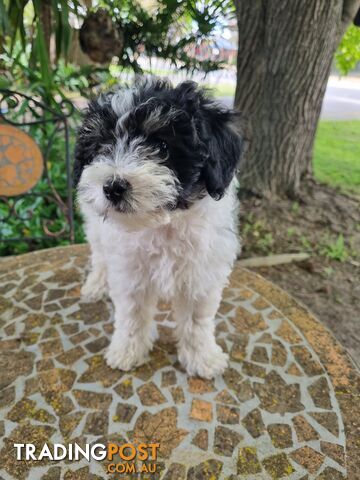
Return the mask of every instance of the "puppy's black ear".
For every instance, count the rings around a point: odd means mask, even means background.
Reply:
[[[242,134],[240,130],[240,114],[234,111],[224,109],[213,103],[203,105],[202,112],[203,119],[202,126],[202,135],[200,132],[200,138],[205,145],[207,152],[207,157],[203,169],[202,175],[205,186],[208,192],[214,199],[219,200],[224,194],[227,188],[230,184],[234,176],[243,151],[244,143]]]
[[[84,116],[82,124],[79,129],[75,149],[75,158],[73,172],[73,185],[76,187],[79,182],[84,167],[92,163],[95,156],[99,154],[99,150],[103,145],[114,143],[114,132],[117,118],[115,113],[111,106],[110,102],[111,98],[110,93],[98,100],[91,101]]]

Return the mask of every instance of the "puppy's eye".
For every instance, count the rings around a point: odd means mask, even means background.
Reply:
[[[168,153],[168,146],[166,142],[162,140],[160,140],[157,144],[159,151],[160,156],[162,157],[166,157]]]

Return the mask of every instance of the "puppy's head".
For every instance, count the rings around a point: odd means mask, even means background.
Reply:
[[[189,208],[197,200],[208,194],[217,200],[223,196],[233,177],[242,151],[242,139],[235,126],[237,114],[218,105],[211,99],[193,82],[184,82],[173,88],[169,82],[152,77],[137,80],[131,88],[121,88],[114,93],[109,93],[90,103],[78,136],[75,154],[74,178],[78,191],[78,199],[83,209],[92,209],[96,214],[137,228],[163,224],[169,222],[172,210]]]

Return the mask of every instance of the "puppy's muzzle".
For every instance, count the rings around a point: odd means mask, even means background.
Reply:
[[[103,189],[105,197],[115,206],[118,206],[124,198],[127,192],[131,189],[131,185],[127,180],[119,178],[115,178],[110,180],[109,180],[104,184]]]

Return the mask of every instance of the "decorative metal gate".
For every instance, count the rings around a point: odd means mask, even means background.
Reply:
[[[38,100],[20,92],[0,89],[0,242],[27,242],[29,249],[39,248],[63,239],[74,243],[74,231],[72,187],[69,134],[69,118],[74,111],[73,103],[63,100],[55,110],[45,105]],[[36,208],[43,213],[43,218],[39,218]],[[16,221],[19,228],[12,228]]]

